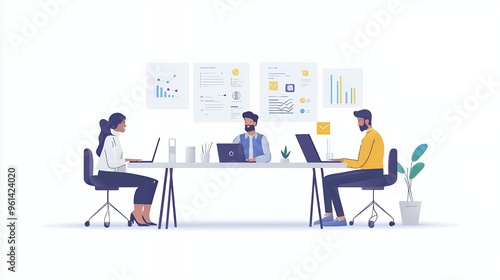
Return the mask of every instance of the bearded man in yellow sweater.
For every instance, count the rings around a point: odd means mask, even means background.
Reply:
[[[381,136],[372,126],[372,113],[368,110],[364,109],[354,112],[354,116],[358,118],[358,125],[361,131],[367,131],[361,143],[357,159],[349,159],[345,158],[333,159],[331,160],[345,163],[350,168],[356,168],[357,170],[333,174],[324,177],[323,182],[323,189],[325,209],[326,214],[322,221],[323,226],[347,226],[339,193],[339,187],[343,184],[372,179],[383,175],[384,143]],[[337,218],[334,218],[332,212],[332,202],[336,213]],[[320,224],[319,220],[313,224]]]

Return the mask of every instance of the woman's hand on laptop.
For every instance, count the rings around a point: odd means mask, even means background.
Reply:
[[[125,158],[125,161],[128,162],[137,162],[143,160],[141,159],[137,159]]]
[[[251,158],[247,159],[247,161],[252,162],[256,162],[256,158]]]
[[[334,159],[330,159],[330,161],[342,163],[343,162],[343,158],[332,158]]]

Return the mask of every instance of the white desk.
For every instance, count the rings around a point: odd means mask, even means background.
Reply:
[[[170,202],[172,202],[173,215],[174,221],[174,226],[177,227],[176,213],[173,178],[173,168],[199,168],[203,169],[210,168],[279,168],[285,169],[302,168],[311,168],[313,172],[311,201],[309,226],[312,227],[312,221],[314,198],[316,195],[317,206],[320,223],[320,227],[322,230],[323,226],[321,219],[321,212],[318,193],[316,174],[316,168],[321,168],[321,178],[324,178],[323,168],[346,168],[346,164],[342,163],[325,162],[311,163],[304,162],[302,163],[278,163],[274,162],[268,163],[170,163],[166,162],[146,163],[134,163],[132,162],[128,164],[128,168],[158,168],[165,169],[165,173],[160,211],[158,223],[158,229],[162,228],[161,227],[163,210],[164,206],[164,202],[169,171],[170,171],[169,184],[169,191],[167,207],[166,222],[166,229],[168,229],[170,212]]]

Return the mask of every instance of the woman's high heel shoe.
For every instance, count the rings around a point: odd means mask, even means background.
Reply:
[[[133,224],[135,220],[135,222],[136,222],[138,226],[148,226],[150,225],[146,223],[144,224],[139,223],[133,214],[134,213],[131,213],[130,218],[131,223]]]
[[[150,222],[149,223],[145,221],[147,220],[143,217],[145,216],[142,216],[144,222],[149,225],[152,226],[158,225],[156,223]]]

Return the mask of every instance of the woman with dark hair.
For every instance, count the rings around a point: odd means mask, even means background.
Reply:
[[[108,120],[101,119],[99,123],[101,130],[98,138],[99,142],[96,152],[99,157],[97,165],[98,173],[98,177],[103,183],[125,187],[137,187],[134,197],[134,209],[130,216],[130,220],[132,223],[136,222],[138,226],[142,226],[157,225],[150,220],[150,214],[151,206],[158,182],[155,179],[135,174],[126,173],[126,162],[140,161],[137,159],[124,158],[119,138],[120,133],[125,132],[126,124],[126,119],[124,115],[120,113],[115,113],[110,116]]]

